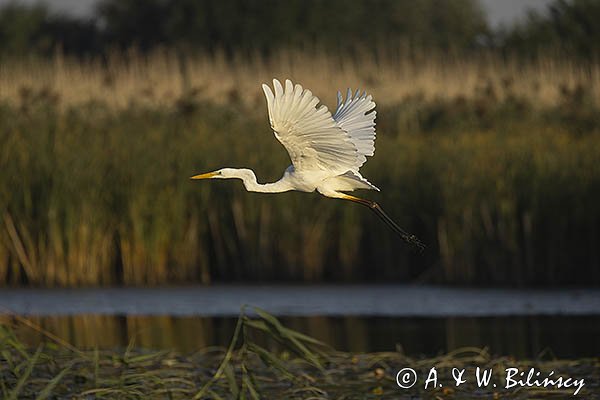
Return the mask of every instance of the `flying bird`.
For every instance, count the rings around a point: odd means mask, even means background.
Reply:
[[[366,161],[368,156],[374,155],[376,105],[371,96],[357,90],[354,94],[349,88],[345,99],[338,91],[337,107],[333,116],[325,105],[316,106],[321,102],[311,91],[289,81],[285,80],[285,89],[278,79],[273,79],[273,90],[266,84],[261,85],[266,97],[270,124],[275,136],[288,152],[292,163],[285,171],[281,179],[275,182],[263,184],[258,183],[254,172],[249,169],[224,168],[216,171],[193,176],[191,179],[241,179],[247,191],[266,193],[279,193],[293,190],[305,192],[318,192],[327,197],[352,201],[364,205],[373,211],[405,241],[423,250],[424,245],[413,235],[400,228],[375,201],[360,198],[344,193],[360,189],[380,190],[360,174],[359,169]]]

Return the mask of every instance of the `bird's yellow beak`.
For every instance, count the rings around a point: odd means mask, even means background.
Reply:
[[[219,173],[216,172],[208,172],[210,173],[206,173],[198,175],[196,175],[189,178],[191,179],[197,180],[200,179],[209,179],[213,177]]]

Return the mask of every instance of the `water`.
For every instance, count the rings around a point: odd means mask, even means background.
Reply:
[[[276,315],[303,316],[371,316],[416,317],[545,315],[600,315],[600,289],[555,289],[551,290],[450,288],[430,286],[386,285],[300,286],[225,286],[162,288],[65,289],[27,290],[3,289],[0,293],[0,306],[16,314],[31,315],[118,314],[192,316],[237,316],[243,303],[261,307]]]
[[[565,358],[598,357],[600,350],[600,290],[525,290],[453,289],[434,287],[394,286],[220,286],[158,289],[16,290],[0,291],[1,321],[15,326],[21,338],[32,345],[48,339],[41,333],[24,325],[22,318],[79,347],[86,348],[104,348],[125,347],[133,340],[136,346],[155,349],[173,349],[185,352],[192,352],[214,345],[224,346],[229,342],[241,304],[258,305],[279,316],[286,325],[322,340],[339,350],[358,352],[403,350],[406,354],[432,356],[466,346],[487,347],[492,354],[520,357],[553,356]]]
[[[394,317],[316,317],[281,317],[283,323],[321,340],[340,350],[358,352],[381,351],[392,351],[399,347],[407,354],[432,356],[459,348],[471,346],[488,348],[492,354],[531,358],[544,353],[562,358],[597,357],[600,353],[600,317],[537,316],[499,317],[454,317],[432,318]],[[236,318],[227,317],[125,316],[86,314],[74,316],[61,316],[27,317],[31,322],[81,348],[103,348],[126,347],[133,339],[136,346],[154,349],[173,349],[188,353],[216,345],[225,346],[230,341]],[[27,343],[34,345],[47,339],[40,333],[24,326],[11,317],[3,316],[0,321],[16,323],[20,337]]]

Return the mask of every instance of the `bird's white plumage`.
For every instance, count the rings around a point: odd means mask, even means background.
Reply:
[[[357,149],[358,153],[356,167],[356,172],[366,161],[366,156],[373,156],[375,149],[374,143],[375,137],[375,124],[376,112],[374,109],[376,105],[371,96],[363,92],[362,96],[358,90],[357,90],[353,97],[352,90],[348,89],[345,101],[340,91],[338,94],[338,100],[336,112],[334,113],[333,118],[342,129],[347,132]]]
[[[276,78],[273,82],[273,90],[266,84],[262,85],[267,101],[269,120],[276,137],[286,149],[293,164],[286,169],[281,179],[273,183],[259,184],[252,169],[226,168],[192,177],[192,179],[241,179],[247,191],[266,193],[278,193],[293,190],[308,192],[317,191],[327,197],[345,199],[367,206],[406,241],[423,249],[424,245],[414,236],[401,229],[383,210],[376,202],[351,196],[343,193],[357,189],[379,189],[370,183],[360,174],[359,169],[366,161],[366,157],[374,155],[375,125],[375,104],[370,95],[358,91],[353,95],[349,89],[345,100],[338,91],[338,104],[333,116],[324,105],[317,107],[319,99],[300,85],[293,85],[290,80],[285,80],[285,89]]]
[[[277,139],[281,142],[288,152],[295,170],[299,172],[314,171],[328,171],[332,176],[343,174],[348,171],[357,170],[357,161],[360,156],[359,152],[350,135],[333,118],[326,106],[316,107],[320,101],[310,90],[306,90],[299,84],[293,85],[289,79],[285,81],[285,90],[278,80],[273,80],[274,93],[268,85],[263,84],[263,90],[266,96],[270,123]]]

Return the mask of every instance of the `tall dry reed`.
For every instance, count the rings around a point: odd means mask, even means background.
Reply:
[[[294,50],[282,51],[267,59],[258,56],[228,58],[220,53],[210,56],[185,56],[173,50],[162,49],[149,54],[142,54],[135,51],[113,53],[105,58],[85,61],[70,59],[58,54],[52,59],[24,59],[6,60],[0,65],[1,101],[16,102],[29,92],[47,92],[56,95],[62,106],[74,106],[91,101],[101,101],[110,108],[124,109],[132,104],[160,107],[169,106],[191,93],[200,99],[220,104],[240,102],[250,107],[264,107],[260,82],[268,82],[275,77],[281,79],[290,78],[314,90],[326,104],[334,105],[336,92],[350,87],[367,89],[381,105],[393,105],[410,96],[419,96],[429,101],[461,98],[468,99],[476,98],[481,90],[493,90],[500,101],[512,94],[540,107],[558,105],[564,92],[583,84],[596,101],[600,98],[600,66],[557,57],[541,57],[535,62],[524,62],[517,59],[506,59],[496,54],[482,54],[469,58],[434,52],[413,51],[409,54],[400,50],[388,51],[373,58],[372,52],[332,55],[323,50],[301,51]]]

